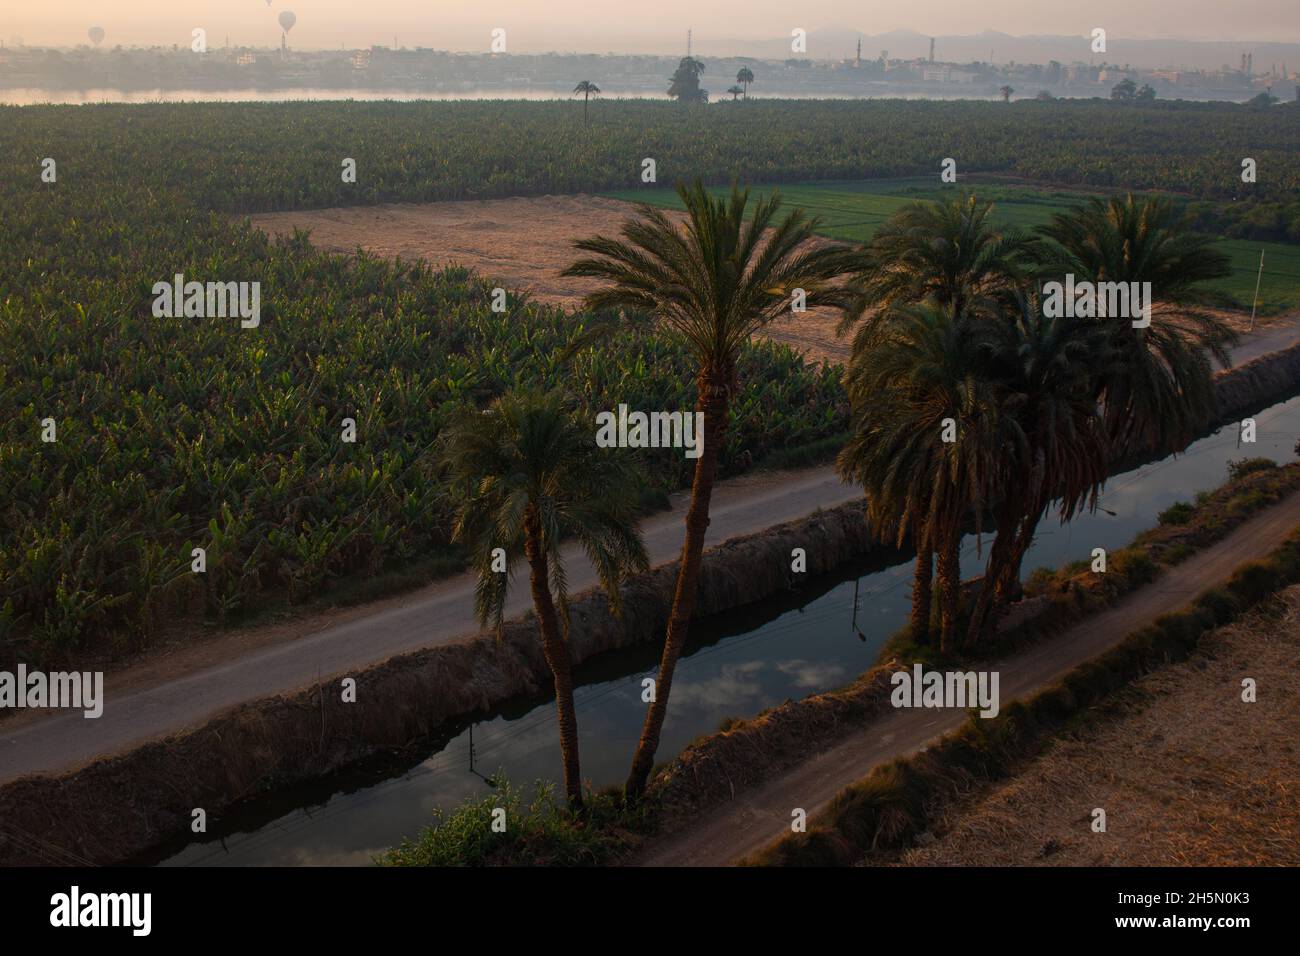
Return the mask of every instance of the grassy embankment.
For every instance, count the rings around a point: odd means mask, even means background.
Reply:
[[[1207,633],[1241,617],[1287,586],[1300,581],[1300,532],[1295,533],[1265,558],[1240,565],[1224,586],[1203,591],[1184,610],[1165,615],[1096,659],[1074,669],[1065,678],[1026,700],[1010,704],[994,719],[971,717],[962,727],[916,755],[891,761],[841,792],[808,832],[789,835],[756,855],[753,862],[765,865],[847,865],[910,845],[948,805],[975,786],[1007,777],[1044,749],[1056,736],[1073,726],[1085,711],[1154,669],[1189,656]],[[1258,508],[1270,493],[1249,480],[1268,473],[1261,470],[1246,478],[1247,487],[1232,495],[1241,513]],[[1222,526],[1217,520],[1197,521],[1197,509],[1179,509],[1171,518],[1213,537],[1222,537]],[[1184,558],[1179,545],[1164,541],[1164,554]],[[1145,576],[1143,559],[1130,565],[1130,578]],[[1146,561],[1163,542],[1148,539]]]
[[[592,795],[590,815],[575,820],[553,797],[553,789],[540,781],[531,795],[506,783],[500,792],[439,815],[434,824],[379,859],[385,865],[603,863],[629,852],[658,830],[674,825],[724,798],[733,784],[738,790],[794,763],[827,743],[826,730],[842,733],[879,712],[890,690],[882,675],[918,660],[930,666],[957,666],[1045,638],[1094,613],[1220,539],[1245,520],[1300,487],[1300,463],[1279,467],[1261,458],[1239,462],[1224,486],[1162,512],[1160,525],[1138,535],[1130,547],[1110,554],[1106,575],[1092,574],[1081,561],[1052,572],[1037,572],[1027,589],[1028,600],[1044,599],[1032,619],[973,654],[940,659],[929,649],[910,646],[903,631],[882,655],[895,663],[875,668],[844,689],[773,707],[751,719],[727,721],[724,730],[696,741],[657,775],[647,803],[631,816],[623,811],[616,787]],[[1254,603],[1241,597],[1262,580],[1257,571],[1241,571],[1242,583],[1202,596],[1195,607],[1217,607],[1222,622]],[[505,808],[508,825],[504,832],[491,832],[492,810]],[[1127,681],[1136,671],[1116,669]],[[728,781],[711,787],[708,782],[723,778]],[[1295,560],[1300,571],[1300,541]]]

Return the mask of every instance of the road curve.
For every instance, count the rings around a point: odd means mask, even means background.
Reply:
[[[752,791],[699,816],[693,826],[651,844],[631,861],[643,866],[718,866],[732,864],[788,833],[793,808],[802,808],[814,819],[841,789],[864,777],[875,766],[923,748],[929,742],[959,726],[967,718],[964,710],[895,709],[839,742]],[[1001,708],[1052,683],[1073,668],[1115,646],[1134,631],[1189,603],[1199,592],[1224,582],[1241,563],[1264,556],[1278,546],[1300,523],[1300,492],[1295,493],[1243,524],[1224,539],[1162,574],[1157,580],[1120,600],[1116,605],[1023,652],[979,667],[1000,672]]]

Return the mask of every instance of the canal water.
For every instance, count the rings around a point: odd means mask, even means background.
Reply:
[[[477,720],[448,728],[444,737],[402,760],[386,758],[318,782],[254,800],[209,823],[210,832],[194,842],[167,847],[148,861],[172,865],[366,865],[383,849],[415,836],[434,811],[492,792],[486,779],[502,770],[516,786],[561,779],[553,699],[517,700]],[[766,601],[698,624],[677,669],[659,755],[664,760],[728,718],[751,716],[771,705],[842,686],[873,664],[883,642],[907,620],[911,561],[898,557],[859,562]],[[1052,517],[1045,520],[1024,565],[1025,573],[1089,557],[1093,548],[1117,549],[1154,524],[1160,511],[1225,481],[1228,461],[1261,455],[1282,463],[1296,460],[1293,448],[1300,433],[1300,396],[1257,413],[1257,442],[1239,446],[1237,427],[1228,427],[1193,444],[1180,454],[1110,478],[1098,511],[1062,526]],[[658,648],[647,646],[605,654],[578,669],[576,693],[583,777],[601,786],[623,782],[646,709],[640,698],[642,678],[655,674]],[[982,564],[973,534],[963,544],[963,575],[977,575]]]

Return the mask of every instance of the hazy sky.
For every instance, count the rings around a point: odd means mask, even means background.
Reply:
[[[206,28],[210,45],[220,46],[228,34],[232,43],[265,46],[279,44],[277,15],[287,8],[298,16],[290,35],[291,45],[307,48],[392,44],[459,50],[487,49],[492,27],[506,27],[509,51],[675,52],[689,26],[694,30],[697,51],[732,53],[743,39],[788,36],[791,28],[841,27],[873,34],[906,28],[930,35],[958,35],[994,30],[1015,35],[1084,35],[1102,25],[1112,37],[1300,41],[1299,0],[1002,0],[915,0],[903,4],[839,0],[747,0],[728,4],[695,0],[473,0],[211,0],[0,0],[0,39],[19,37],[32,46],[84,44],[89,26],[104,27],[106,46],[188,43],[192,27]],[[809,56],[839,56],[842,52],[808,49]]]

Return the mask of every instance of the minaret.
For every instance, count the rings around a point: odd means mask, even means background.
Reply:
[[[687,57],[690,58],[691,57],[692,43],[692,31],[688,28],[688,40]]]
[[[855,63],[855,67],[859,69],[861,68],[861,37],[859,36],[857,43],[857,49]]]
[[[929,62],[934,62],[935,38],[930,38],[929,57]]]

